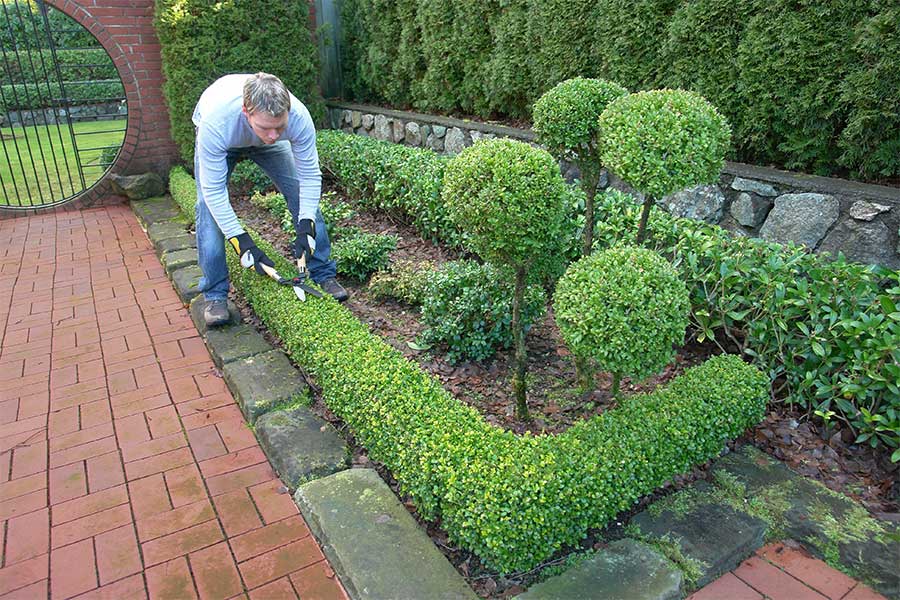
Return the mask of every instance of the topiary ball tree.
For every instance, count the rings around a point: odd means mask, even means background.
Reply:
[[[609,169],[645,196],[637,237],[638,245],[644,240],[650,208],[656,200],[694,185],[716,182],[723,166],[730,139],[730,128],[726,120],[715,107],[697,93],[681,90],[664,89],[636,93],[618,99],[610,103],[599,117],[599,137],[600,159]]]
[[[653,251],[639,247],[618,246],[590,255],[572,264],[558,282],[554,298],[555,318],[563,338],[572,353],[583,360],[594,360],[601,369],[613,374],[613,395],[618,397],[620,380],[625,375],[640,380],[658,372],[673,360],[675,352],[673,346],[683,344],[690,306],[688,290],[670,263]]]
[[[502,139],[494,139],[479,142],[463,151],[447,165],[443,179],[442,199],[447,207],[450,218],[464,233],[464,244],[488,263],[511,269],[515,275],[511,330],[514,340],[516,371],[513,381],[517,404],[516,415],[523,420],[528,418],[525,383],[526,356],[522,312],[526,281],[529,276],[540,275],[553,261],[547,258],[562,251],[565,208],[563,200],[566,188],[556,162],[548,152],[521,142]]]
[[[583,189],[586,193],[585,210],[585,227],[583,237],[583,255],[590,254],[593,242],[594,216],[594,198],[602,169],[597,150],[598,118],[610,102],[628,94],[627,89],[611,81],[578,77],[561,82],[541,96],[535,103],[533,109],[533,129],[541,143],[556,157],[574,163],[581,173]]]

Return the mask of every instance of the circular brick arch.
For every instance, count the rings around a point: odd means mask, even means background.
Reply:
[[[154,0],[44,0],[48,5],[68,15],[93,34],[112,59],[124,86],[127,106],[127,128],[122,148],[112,168],[93,186],[75,198],[67,206],[74,208],[109,202],[120,202],[123,198],[110,195],[109,173],[131,174],[155,171],[165,179],[171,166],[179,161],[178,150],[170,135],[168,114],[161,88],[163,79],[161,67],[160,47],[153,25]]]

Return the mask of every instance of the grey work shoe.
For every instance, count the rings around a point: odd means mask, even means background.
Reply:
[[[346,289],[334,278],[330,278],[318,284],[324,291],[340,302],[346,301],[348,299],[349,295]]]
[[[222,299],[208,301],[203,313],[204,321],[208,327],[214,327],[223,325],[229,322],[231,318],[227,305],[227,301]]]

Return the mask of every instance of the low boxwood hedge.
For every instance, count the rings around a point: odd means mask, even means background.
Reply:
[[[766,376],[734,356],[722,355],[688,371],[665,388],[624,400],[619,408],[574,426],[562,436],[518,436],[489,425],[474,409],[457,401],[436,380],[373,334],[343,306],[328,298],[299,304],[290,290],[239,266],[236,256],[227,255],[233,284],[242,291],[264,323],[281,338],[292,358],[314,376],[329,407],[346,422],[373,459],[386,464],[426,519],[441,518],[442,525],[454,541],[476,553],[489,566],[503,572],[529,569],[562,547],[582,539],[589,528],[597,528],[675,475],[718,454],[723,445],[762,418],[768,394]],[[292,267],[258,236],[256,241],[286,273]],[[177,199],[180,206],[193,206],[192,197]],[[172,193],[189,194],[185,185]]]

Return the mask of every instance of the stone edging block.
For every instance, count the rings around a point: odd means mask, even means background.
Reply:
[[[370,469],[351,469],[299,486],[294,498],[307,522],[351,598],[355,600],[378,600],[386,598],[417,598],[439,600],[473,599],[477,597],[375,471]]]
[[[766,522],[723,504],[703,502],[680,514],[670,510],[663,510],[657,518],[648,511],[644,511],[630,520],[629,524],[638,525],[642,534],[656,538],[663,538],[668,535],[677,542],[684,556],[695,561],[700,570],[700,576],[696,582],[696,587],[701,588],[722,574],[735,568],[747,557],[763,545],[767,526]]]
[[[579,598],[636,599],[647,600],[681,600],[682,573],[666,559],[645,545],[630,539],[623,539],[611,543],[592,557],[561,574],[533,586],[526,592],[515,598],[525,600],[559,600]]]
[[[276,411],[265,414],[258,419],[256,425],[256,433],[260,443],[282,480],[292,489],[296,489],[300,484],[347,469],[349,452],[347,445],[332,425],[325,422],[305,407],[299,407],[288,411]]]
[[[129,203],[143,229],[147,230],[152,224],[171,220],[179,217],[181,213],[178,207],[170,197],[166,196],[141,200],[134,200]]]
[[[202,273],[198,265],[192,265],[173,271],[170,275],[177,294],[185,304],[190,303],[192,299],[200,294],[199,285]]]
[[[164,268],[169,276],[176,270],[189,266],[198,264],[198,256],[196,248],[188,248],[186,249],[171,251],[161,251],[159,258]]]
[[[276,408],[281,405],[299,401],[306,401],[308,397],[308,387],[300,373],[289,361],[285,354],[278,350],[273,350],[225,364],[223,368],[224,379],[239,405],[249,424],[253,424],[259,416]]]

